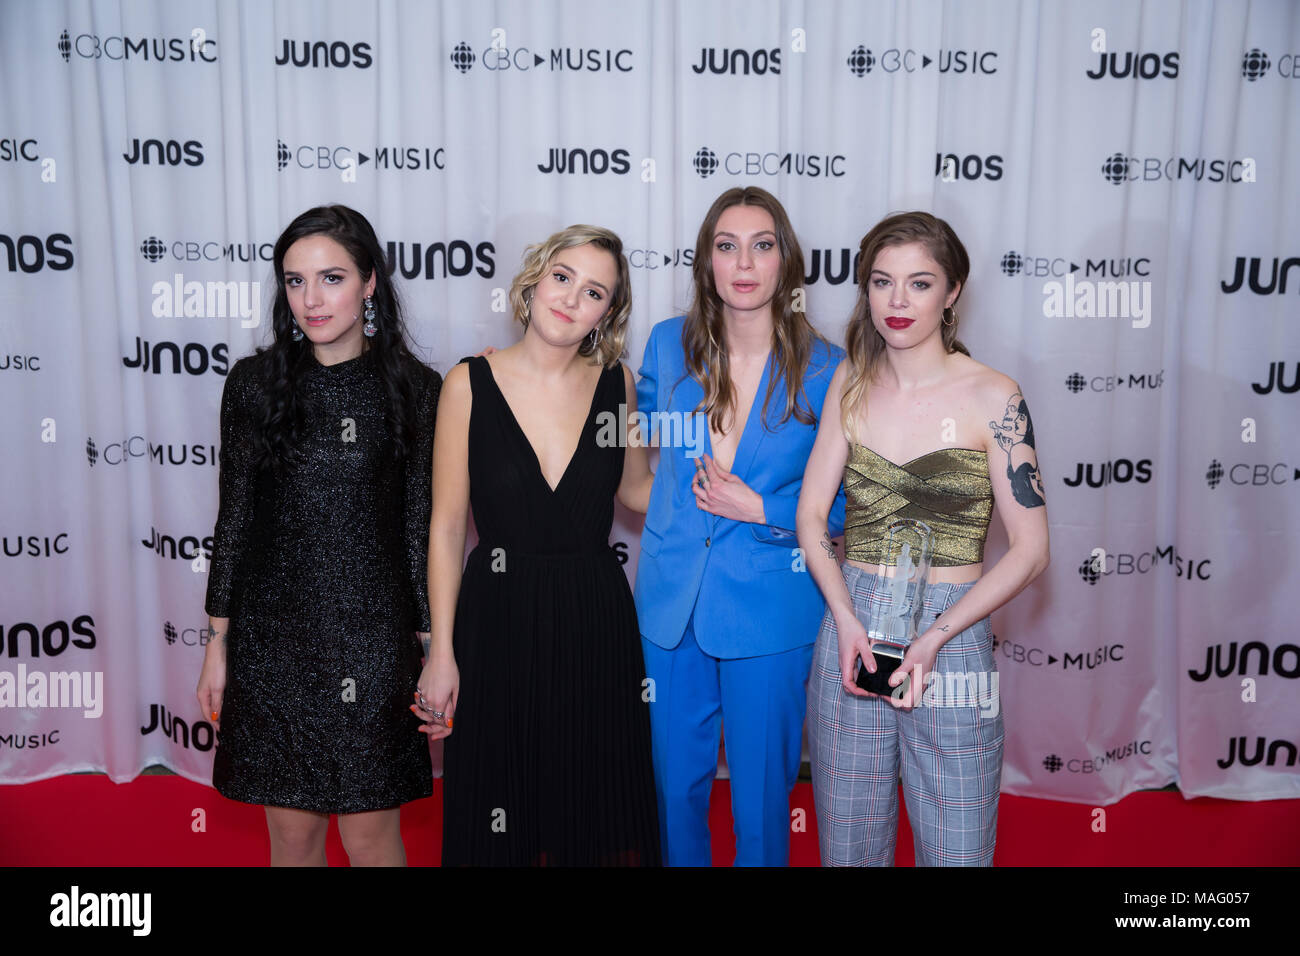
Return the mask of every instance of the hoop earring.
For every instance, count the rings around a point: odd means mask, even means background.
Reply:
[[[372,296],[366,296],[364,300],[365,309],[364,314],[365,321],[363,327],[363,333],[367,338],[371,338],[376,334],[377,330],[375,323],[376,312],[373,301]]]
[[[589,348],[589,353],[594,352],[598,347],[603,339],[603,326],[598,326],[587,336],[591,341],[587,343]]]
[[[300,341],[304,338],[304,334],[301,328],[295,323],[293,323],[291,334],[291,339],[294,341]]]
[[[943,312],[941,319],[944,325],[950,327],[956,324],[957,318],[957,314],[954,308],[950,307],[946,307]],[[951,313],[951,319],[947,318]]]

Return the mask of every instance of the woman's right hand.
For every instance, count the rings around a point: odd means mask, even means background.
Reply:
[[[196,695],[205,720],[209,720],[215,729],[219,730],[219,720],[226,681],[226,664],[225,637],[229,622],[219,627],[216,619],[210,619],[211,636],[205,650],[204,661],[197,688]]]
[[[415,703],[411,704],[411,710],[421,721],[420,731],[427,734],[431,740],[443,739],[452,733],[453,717],[459,693],[459,673],[453,653],[434,651],[427,661],[420,675]],[[434,710],[444,715],[440,719],[434,716]],[[423,694],[423,707],[419,696]]]
[[[847,693],[860,697],[869,697],[876,696],[858,686],[855,680],[857,660],[861,658],[863,667],[869,672],[874,672],[876,667],[867,632],[855,615],[845,615],[842,620],[840,616],[835,617],[842,679],[842,685]]]

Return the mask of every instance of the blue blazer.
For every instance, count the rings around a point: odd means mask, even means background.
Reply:
[[[700,648],[714,657],[727,659],[778,653],[815,642],[826,606],[805,564],[816,556],[798,556],[795,523],[797,499],[817,428],[791,417],[781,424],[785,390],[784,380],[778,381],[764,424],[760,419],[773,365],[769,357],[735,455],[732,472],[762,496],[767,526],[735,521],[699,510],[691,485],[696,471],[693,458],[702,450],[713,454],[705,413],[695,411],[705,397],[702,387],[686,373],[682,340],[683,316],[657,323],[648,340],[637,389],[638,410],[648,415],[661,440],[659,461],[643,532],[635,586],[635,599],[642,637],[667,650],[678,646],[694,611],[694,631]],[[815,340],[802,389],[812,412],[820,418],[828,386],[844,350]],[[843,532],[845,502],[842,486],[828,518],[833,537]]]

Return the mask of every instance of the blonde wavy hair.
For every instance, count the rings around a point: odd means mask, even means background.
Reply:
[[[876,258],[882,249],[919,242],[945,273],[948,292],[959,284],[963,292],[970,268],[969,256],[963,245],[947,222],[928,213],[915,211],[891,215],[880,222],[862,239],[857,268],[858,298],[846,329],[846,360],[849,372],[841,397],[841,423],[847,441],[856,442],[855,412],[860,410],[865,417],[867,392],[886,348],[884,339],[873,323],[869,305],[869,282]],[[947,353],[960,352],[969,356],[967,348],[956,338],[959,323],[954,306],[944,310],[941,339]]]
[[[608,368],[612,368],[624,355],[631,305],[630,272],[620,237],[606,228],[585,224],[575,224],[557,232],[541,243],[528,246],[524,253],[521,269],[512,281],[510,292],[511,306],[516,319],[527,330],[532,295],[537,285],[546,274],[556,256],[564,250],[590,244],[609,253],[614,259],[618,276],[606,313],[597,327],[600,331],[598,344],[593,347],[590,338],[585,338],[579,347],[579,353]]]

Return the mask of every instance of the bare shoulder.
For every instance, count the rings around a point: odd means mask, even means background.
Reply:
[[[626,393],[630,396],[635,396],[636,392],[636,382],[635,377],[627,364],[620,361],[617,365],[621,370]]]
[[[462,362],[450,368],[443,379],[439,401],[440,407],[450,402],[452,408],[468,408],[472,400],[472,392],[470,382],[468,363]]]

